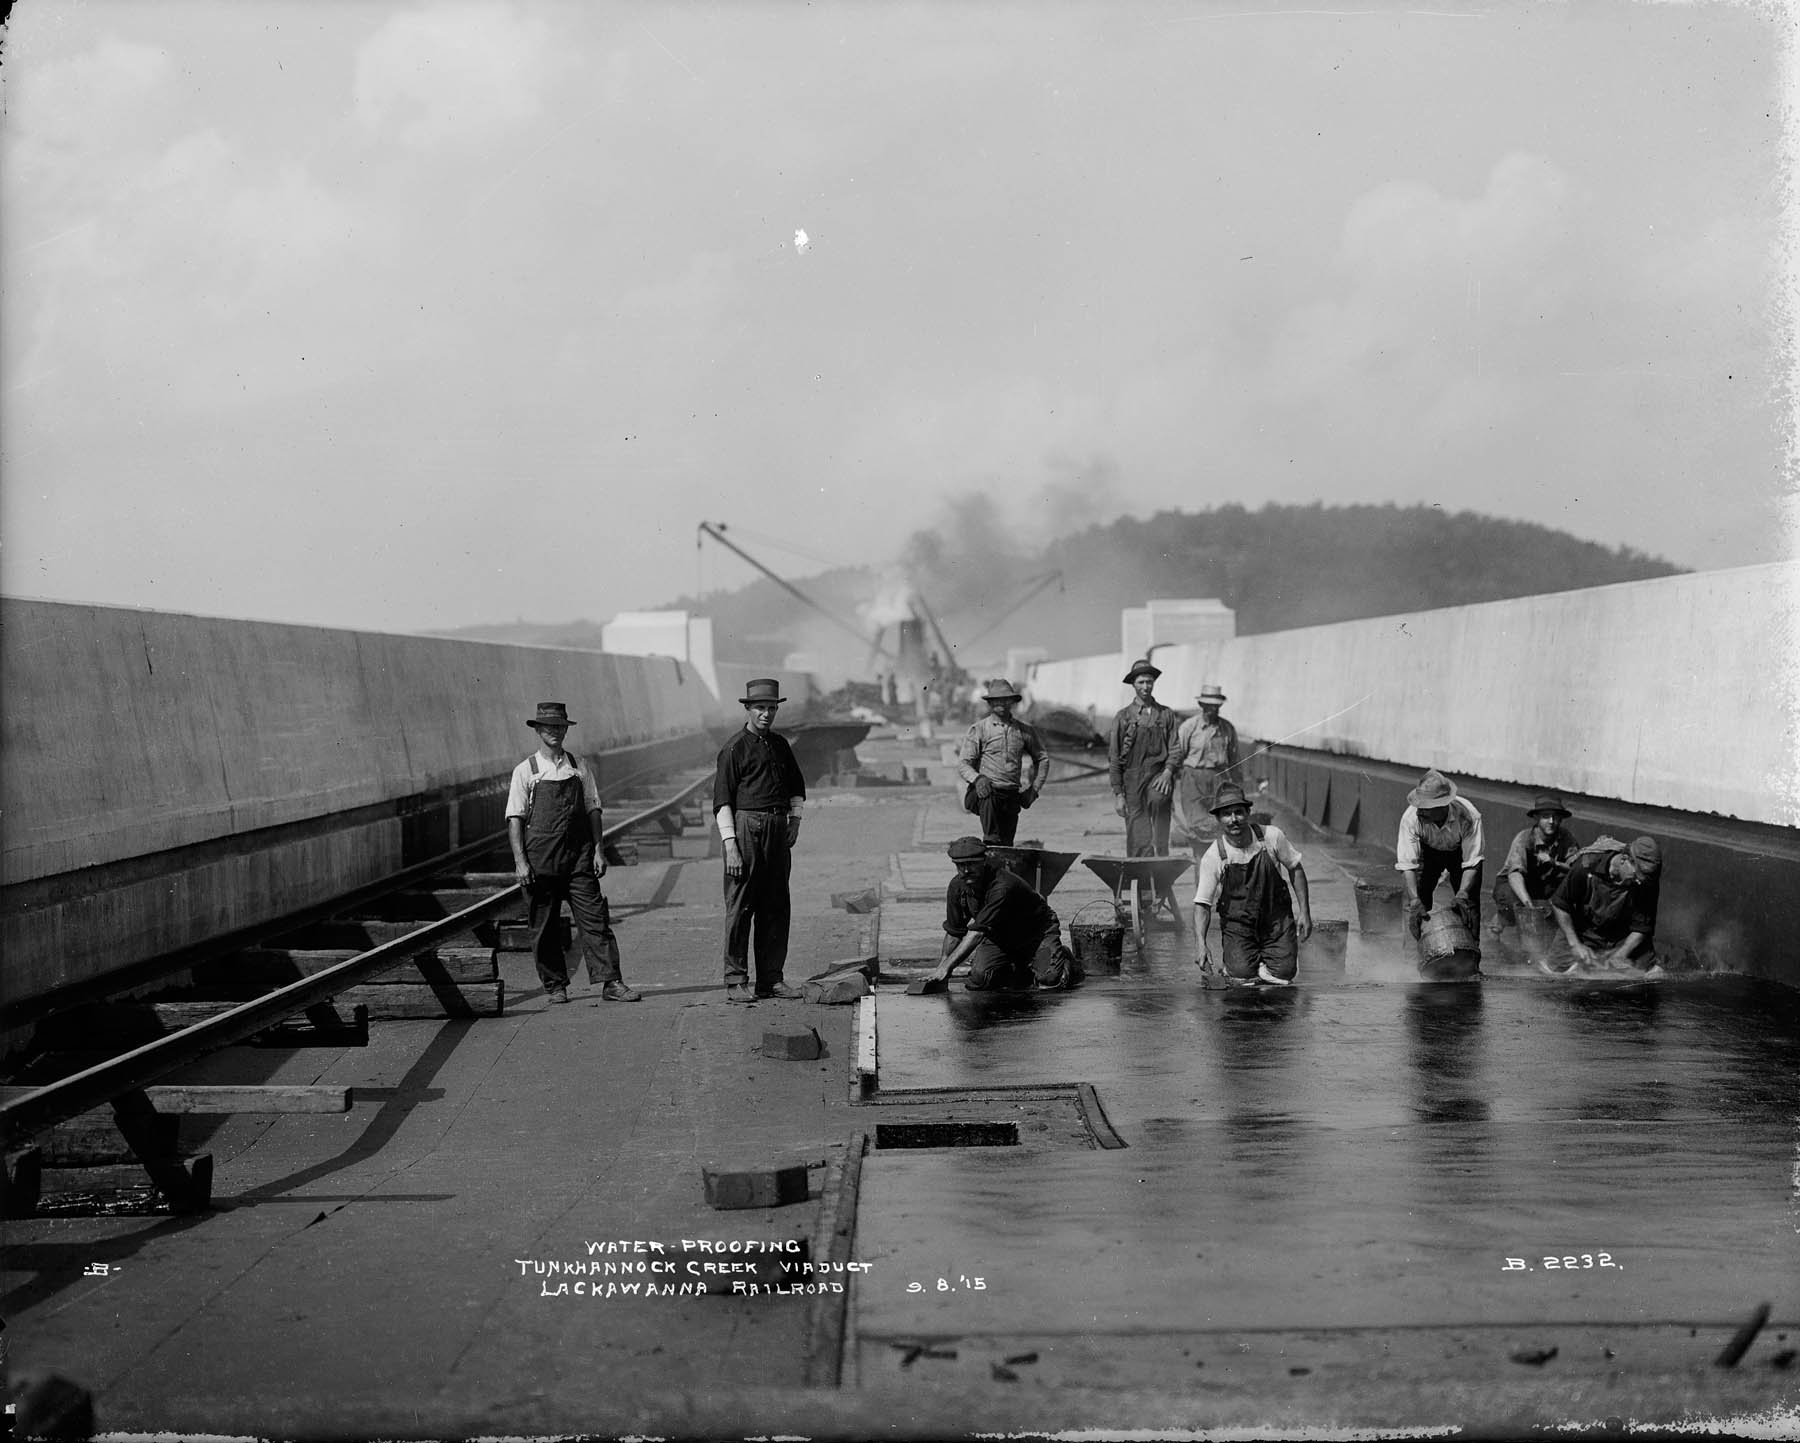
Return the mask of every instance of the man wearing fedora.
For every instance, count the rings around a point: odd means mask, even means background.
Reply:
[[[1029,808],[1041,792],[1048,776],[1048,754],[1035,728],[1014,718],[1011,711],[1022,695],[1005,677],[988,680],[984,695],[990,713],[970,726],[960,745],[957,773],[965,785],[964,809],[980,816],[985,843],[1012,846],[1021,810]]]
[[[1531,825],[1515,834],[1493,889],[1496,916],[1489,929],[1498,937],[1507,926],[1516,926],[1527,955],[1534,960],[1544,957],[1554,936],[1551,926],[1549,899],[1566,874],[1580,846],[1564,824],[1572,814],[1556,794],[1539,794],[1527,814]]]
[[[1109,736],[1109,779],[1117,811],[1126,821],[1126,852],[1128,856],[1168,856],[1173,785],[1168,765],[1180,722],[1176,713],[1153,698],[1155,682],[1162,672],[1146,658],[1133,663],[1123,680],[1135,693],[1133,701],[1115,714]],[[1171,889],[1157,897],[1157,906],[1166,907],[1179,920],[1179,909]]]
[[[1197,861],[1218,829],[1213,803],[1219,789],[1229,779],[1242,784],[1242,778],[1234,775],[1240,759],[1237,733],[1233,724],[1219,713],[1227,696],[1216,683],[1206,683],[1196,698],[1199,711],[1179,726],[1165,773],[1172,785],[1176,805]]]
[[[1551,908],[1571,958],[1564,971],[1637,971],[1656,978],[1664,975],[1653,943],[1663,861],[1659,843],[1650,836],[1638,836],[1628,845],[1610,837],[1601,837],[1578,853],[1551,898]],[[1540,971],[1557,971],[1551,964],[1539,960]]]
[[[1223,972],[1236,982],[1291,986],[1297,972],[1298,946],[1312,934],[1309,890],[1302,857],[1278,827],[1252,824],[1248,799],[1238,784],[1228,782],[1219,787],[1211,807],[1222,833],[1199,857],[1196,893],[1196,964],[1207,974],[1215,971],[1207,938],[1212,909],[1219,908]]]
[[[563,702],[541,702],[527,724],[538,733],[539,749],[514,769],[505,812],[517,878],[529,897],[535,968],[551,1003],[567,1004],[570,977],[559,928],[562,902],[567,901],[580,933],[589,982],[600,985],[602,1000],[636,1002],[641,995],[622,980],[618,949],[600,879],[606,874],[601,803],[595,779],[586,764],[563,748],[567,731],[574,725]]]
[[[1459,794],[1453,782],[1432,768],[1408,795],[1408,806],[1401,817],[1396,848],[1396,868],[1400,873],[1406,896],[1406,930],[1416,942],[1440,879],[1448,878],[1454,890],[1453,903],[1472,935],[1478,935],[1483,847],[1482,821],[1477,809]]]
[[[724,980],[728,1001],[749,1003],[759,998],[797,999],[803,994],[783,981],[791,918],[789,885],[792,848],[799,834],[806,784],[788,741],[773,729],[777,711],[783,700],[777,680],[761,678],[749,681],[741,701],[747,713],[746,725],[718,753],[712,801],[724,851],[724,889],[727,917],[723,953]],[[748,969],[753,938],[756,981],[752,990]]]
[[[970,836],[955,840],[946,848],[958,872],[946,891],[945,938],[939,967],[930,977],[945,982],[959,965],[969,963],[968,990],[1056,990],[1075,987],[1083,975],[1080,965],[1061,939],[1061,922],[1043,897],[1021,878],[992,862],[981,839]]]

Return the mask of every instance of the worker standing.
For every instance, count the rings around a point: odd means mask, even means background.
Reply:
[[[1196,698],[1198,713],[1180,724],[1165,772],[1172,784],[1175,803],[1197,861],[1220,828],[1213,803],[1219,789],[1228,779],[1242,785],[1243,779],[1234,773],[1240,761],[1237,728],[1219,711],[1227,696],[1216,683],[1206,683]]]
[[[746,725],[718,753],[712,803],[724,851],[724,889],[727,917],[723,953],[724,981],[729,1002],[751,1003],[758,998],[798,999],[802,994],[783,980],[791,917],[789,885],[792,847],[798,839],[806,785],[787,739],[774,730],[775,715],[784,700],[777,680],[761,677],[748,682],[741,702],[748,714]],[[753,938],[755,957],[755,986],[750,986],[749,957]]]
[[[1012,846],[1021,812],[1033,805],[1048,778],[1048,754],[1035,728],[1013,717],[1012,709],[1023,696],[1009,680],[995,677],[986,684],[984,695],[990,714],[971,724],[960,745],[957,772],[965,786],[964,809],[980,816],[985,843]]]
[[[563,702],[541,702],[527,724],[538,733],[539,749],[513,769],[505,813],[517,879],[528,895],[535,967],[551,1003],[568,1003],[569,971],[559,932],[561,905],[566,899],[581,935],[588,979],[600,986],[603,1000],[636,1002],[642,996],[621,979],[618,947],[600,880],[606,874],[601,803],[595,779],[585,764],[563,748],[567,732],[574,725]]]
[[[1168,764],[1179,724],[1178,714],[1153,698],[1155,682],[1162,672],[1146,658],[1133,663],[1123,680],[1134,689],[1134,700],[1115,714],[1109,736],[1109,780],[1115,799],[1115,809],[1126,821],[1126,851],[1128,856],[1168,856],[1173,786]],[[1180,912],[1169,883],[1160,881],[1156,906],[1166,907],[1179,922]]]

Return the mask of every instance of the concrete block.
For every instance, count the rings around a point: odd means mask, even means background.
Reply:
[[[757,1167],[703,1167],[703,1182],[706,1201],[715,1209],[736,1209],[774,1207],[806,1201],[809,1195],[807,1169],[803,1163]]]
[[[673,854],[672,846],[674,839],[666,835],[644,834],[634,839],[638,861],[669,859]]]
[[[761,1047],[763,1056],[782,1060],[815,1060],[820,1056],[822,1044],[817,1032],[810,1027],[786,1026],[764,1030]]]
[[[866,976],[860,970],[851,970],[828,979],[808,981],[801,985],[808,1001],[820,1005],[850,1005],[860,997],[868,994],[870,990]]]
[[[674,860],[705,860],[721,854],[715,833],[675,836],[670,843],[670,855]]]
[[[852,914],[865,914],[878,910],[881,900],[879,889],[866,888],[855,891],[832,893],[830,900],[833,908],[840,908]]]

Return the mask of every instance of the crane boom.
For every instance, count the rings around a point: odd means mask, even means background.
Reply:
[[[770,569],[724,535],[726,525],[701,522],[698,527],[697,546],[701,535],[708,536],[735,554],[798,600],[859,640],[871,644],[872,654],[892,656],[881,644],[879,634],[873,640],[860,630],[820,605],[805,593]]]

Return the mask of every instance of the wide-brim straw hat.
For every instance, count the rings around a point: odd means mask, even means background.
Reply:
[[[1197,702],[1204,704],[1215,705],[1223,704],[1227,700],[1227,696],[1217,684],[1209,683],[1204,685],[1196,698]]]
[[[1007,678],[993,678],[987,682],[982,698],[989,701],[1006,699],[1015,700],[1022,700],[1022,694]]]
[[[1430,769],[1424,776],[1419,784],[1408,795],[1408,804],[1416,809],[1425,810],[1448,806],[1457,793],[1455,784],[1435,769]]]

